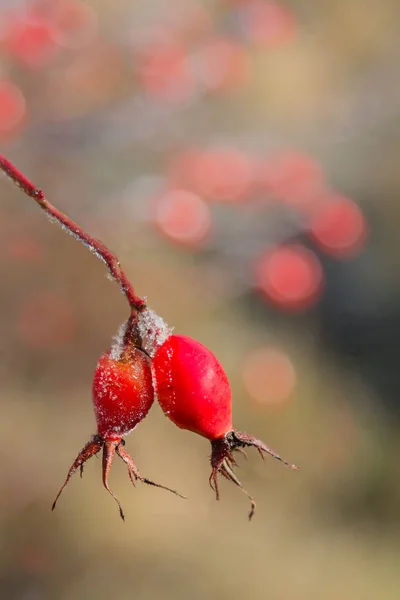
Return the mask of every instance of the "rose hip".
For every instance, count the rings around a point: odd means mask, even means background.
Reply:
[[[144,483],[165,489],[179,495],[176,491],[154,482],[142,476],[131,457],[124,448],[125,442],[123,438],[131,432],[141,420],[145,418],[153,403],[154,399],[150,360],[146,354],[138,348],[130,347],[122,352],[117,343],[109,352],[104,354],[99,360],[95,371],[93,383],[93,402],[97,425],[97,432],[80,452],[70,469],[65,482],[59,492],[53,504],[53,511],[59,497],[74,473],[79,467],[82,477],[84,463],[103,448],[102,473],[104,486],[118,504],[121,517],[124,521],[124,514],[120,503],[108,485],[108,476],[116,453],[127,465],[129,476],[134,486],[137,480]],[[117,358],[113,358],[114,354],[121,355]]]
[[[142,419],[146,416],[154,401],[154,393],[151,375],[150,359],[145,353],[137,348],[130,348],[128,354],[117,360],[111,357],[112,352],[106,353],[100,358],[95,371],[93,383],[93,402],[99,435],[104,439],[119,440],[131,432]]]
[[[247,446],[254,446],[263,458],[266,452],[293,469],[298,469],[295,465],[289,464],[260,440],[246,433],[234,430],[232,423],[232,396],[229,381],[219,361],[210,350],[192,338],[179,335],[171,335],[156,351],[152,365],[154,380],[159,403],[165,415],[179,427],[196,433],[210,440],[212,448],[211,461],[212,470],[209,480],[210,485],[219,500],[219,486],[218,479],[220,474],[237,485],[250,498],[251,504],[249,519],[253,516],[256,505],[254,500],[244,488],[232,469],[237,465],[233,454],[234,450],[244,453],[243,448]]]

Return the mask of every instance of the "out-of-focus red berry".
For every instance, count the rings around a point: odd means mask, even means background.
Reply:
[[[291,42],[297,34],[297,25],[295,16],[289,7],[283,5],[282,2],[276,2],[264,0],[253,0],[245,3],[241,11],[241,16],[242,30],[246,38],[251,42],[268,49],[272,49],[279,48]]]
[[[314,253],[300,245],[291,245],[278,247],[266,251],[256,263],[256,284],[259,289],[267,298],[282,309],[296,311],[305,309],[315,304],[322,292],[324,279],[322,266]]]
[[[296,373],[293,365],[286,353],[279,349],[271,347],[260,348],[250,353],[245,359],[242,372],[243,381],[247,392],[252,399],[259,404],[268,407],[281,405],[287,401],[294,390],[296,385]]]
[[[20,89],[15,85],[8,81],[2,80],[4,81],[0,81],[0,134],[7,134],[16,128],[23,120],[26,114],[26,106],[25,99]]]
[[[160,34],[155,40],[149,43],[139,51],[136,57],[136,69],[139,81],[147,93],[162,102],[180,103],[189,101],[196,92],[196,81],[188,59],[188,51],[184,44],[166,34]]]
[[[237,41],[227,37],[220,36],[209,39],[199,48],[196,60],[198,77],[203,83],[206,90],[214,92],[227,92],[242,88],[250,82],[251,74],[251,62],[247,51],[245,47]]]
[[[159,197],[156,203],[154,213],[154,221],[158,229],[169,239],[179,244],[195,247],[203,242],[210,230],[211,226],[211,214],[209,206],[197,195],[192,192],[181,189],[172,189],[167,191]]]
[[[210,200],[222,202],[238,202],[247,198],[251,191],[254,179],[253,165],[245,153],[234,148],[224,148],[206,150],[198,153],[192,165],[194,170],[193,177],[195,185],[199,192]]]
[[[51,21],[53,25],[52,36],[55,42],[61,46],[68,48],[81,48],[86,46],[96,39],[98,32],[98,17],[96,12],[92,6],[78,0],[62,0],[56,3],[51,13]]]
[[[314,207],[320,200],[321,194],[325,189],[325,177],[322,169],[314,159],[306,154],[294,151],[289,151],[275,154],[266,160],[260,161],[258,165],[258,182],[261,188],[265,193],[298,209],[307,210]]]
[[[208,200],[220,202],[239,202],[247,199],[252,191],[255,175],[254,163],[244,152],[232,147],[222,147],[211,149],[188,149],[175,156],[169,166],[167,175],[170,185],[177,187],[183,187],[197,193]]]
[[[335,196],[326,199],[326,202],[322,205],[313,218],[310,227],[311,235],[314,240],[326,253],[339,258],[346,258],[352,256],[362,248],[367,236],[367,226],[365,218],[360,209],[351,199],[340,196]]]
[[[10,22],[4,38],[5,47],[10,54],[22,62],[31,67],[40,68],[51,62],[56,55],[58,50],[53,38],[54,33],[52,23],[46,19],[28,14],[22,14],[16,19]]]

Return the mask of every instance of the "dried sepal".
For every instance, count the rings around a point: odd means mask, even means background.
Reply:
[[[72,475],[79,469],[82,477],[84,463],[101,450],[103,448],[102,469],[102,479],[104,487],[117,503],[121,519],[125,521],[125,515],[119,500],[109,486],[108,480],[110,471],[116,454],[120,457],[127,466],[130,479],[134,486],[137,481],[166,490],[186,500],[186,497],[178,493],[177,491],[148,479],[140,473],[131,457],[125,449],[125,441],[121,439],[117,440],[105,440],[96,434],[84,447],[80,452],[68,472],[66,480],[58,493],[52,506],[53,511],[61,494],[69,482]]]
[[[216,494],[216,499],[219,500],[219,476],[221,475],[239,487],[244,494],[248,497],[251,503],[251,508],[248,516],[250,521],[255,513],[256,503],[254,499],[244,487],[234,472],[233,468],[238,466],[234,456],[233,452],[239,452],[247,456],[244,450],[245,447],[255,447],[264,459],[264,454],[268,454],[280,461],[293,470],[298,470],[297,466],[289,463],[273,450],[267,446],[260,440],[244,432],[233,430],[221,438],[212,441],[211,465],[212,469],[209,481],[210,486]]]

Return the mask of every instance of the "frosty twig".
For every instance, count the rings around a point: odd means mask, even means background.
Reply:
[[[132,315],[143,311],[146,307],[146,301],[135,294],[133,287],[122,268],[116,256],[99,240],[91,236],[81,227],[66,215],[53,206],[46,197],[43,191],[32,183],[6,158],[0,154],[0,168],[16,185],[22,189],[25,194],[34,199],[52,221],[56,222],[65,230],[71,234],[88,248],[101,260],[105,263],[113,279],[118,283],[130,306]]]

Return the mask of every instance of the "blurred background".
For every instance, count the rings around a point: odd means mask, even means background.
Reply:
[[[398,599],[400,595],[400,381],[397,362],[400,351],[400,292],[398,247],[400,174],[399,3],[395,0],[297,0],[161,0],[156,1],[4,0],[0,2],[0,150],[40,187],[53,202],[116,252],[139,294],[178,332],[198,338],[218,355],[233,384],[235,426],[256,435],[302,469],[295,474],[269,458],[263,464],[255,452],[241,462],[240,478],[257,500],[259,508],[251,524],[247,522],[248,500],[233,486],[223,481],[219,504],[209,487],[208,441],[174,427],[156,406],[126,443],[143,474],[189,495],[187,501],[145,486],[132,487],[121,462],[114,465],[110,482],[128,516],[125,525],[101,483],[99,460],[89,462],[82,480],[73,477],[53,515],[49,509],[73,459],[96,428],[91,403],[91,378],[97,359],[128,314],[126,303],[96,257],[48,221],[35,204],[2,176],[0,183],[0,340],[2,475],[0,485],[0,596],[24,600],[76,600],[118,598],[319,600]]]

